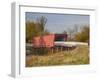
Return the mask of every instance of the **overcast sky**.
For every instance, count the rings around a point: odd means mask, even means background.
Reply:
[[[74,14],[58,14],[44,13],[38,13],[30,12],[26,12],[26,21],[32,21],[36,22],[36,19],[42,16],[46,17],[47,18],[47,22],[45,26],[45,28],[49,30],[50,32],[55,33],[60,33],[64,31],[67,31],[69,29],[67,28],[72,28],[76,25],[80,26],[81,27],[84,25],[89,25],[89,15],[82,15],[76,14],[78,15]]]

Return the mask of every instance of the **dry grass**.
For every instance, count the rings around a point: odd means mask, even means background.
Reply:
[[[52,54],[50,53],[46,55],[41,56],[37,55],[30,55],[26,56],[26,67],[42,66],[46,66],[61,65],[74,65],[85,64],[89,64],[89,50],[88,46],[76,46],[78,47],[73,50],[69,51],[64,51]]]

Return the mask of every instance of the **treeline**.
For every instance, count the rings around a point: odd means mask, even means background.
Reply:
[[[65,31],[63,31],[64,34],[68,34],[68,39],[66,40],[71,41],[84,42],[89,42],[90,34],[89,35],[90,31],[89,25],[84,25],[80,27],[81,26],[76,25],[72,28],[69,28]]]
[[[32,21],[31,23],[31,21],[27,21],[26,24],[26,41],[27,43],[31,43],[32,42],[32,38],[38,36],[46,34],[49,34],[49,31],[47,30],[45,30],[45,25],[47,21],[48,20],[44,17],[42,15],[39,19],[38,17],[36,22]]]

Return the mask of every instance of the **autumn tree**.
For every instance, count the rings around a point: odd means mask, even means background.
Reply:
[[[89,26],[84,26],[80,32],[76,33],[75,37],[76,41],[83,42],[89,42],[89,33],[90,31]]]
[[[49,34],[49,31],[46,29],[45,31],[45,25],[47,21],[48,20],[44,17],[42,16],[38,18],[37,18],[36,22],[32,21],[31,22],[27,21],[26,24],[26,42],[32,42],[33,37],[38,36],[45,34]]]
[[[33,34],[35,37],[36,33],[35,24],[34,22],[26,22],[26,42],[31,42],[31,41],[33,37]]]

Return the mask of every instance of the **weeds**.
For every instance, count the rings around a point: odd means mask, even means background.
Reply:
[[[42,55],[34,55],[28,56],[30,55],[26,56],[26,67],[42,66],[46,66],[61,65],[74,65],[85,64],[89,64],[89,50],[88,46],[79,46],[75,49],[70,51],[64,51],[52,54],[48,53],[50,54]]]

